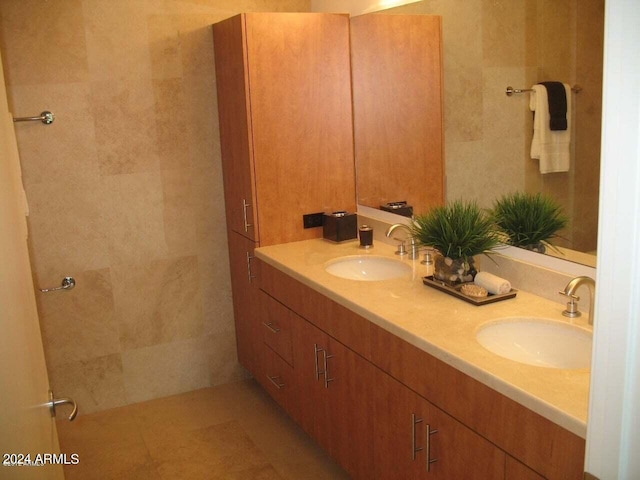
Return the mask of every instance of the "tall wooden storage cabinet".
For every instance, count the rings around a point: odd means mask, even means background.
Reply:
[[[248,13],[232,17],[213,26],[221,147],[227,223],[239,358],[242,364],[255,375],[255,358],[251,358],[255,337],[251,335],[252,326],[262,324],[254,318],[261,310],[257,296],[246,290],[256,274],[251,269],[252,252],[255,247],[315,238],[322,235],[320,228],[303,229],[303,214],[344,210],[355,211],[355,170],[353,158],[353,140],[348,17],[343,15],[307,13]]]

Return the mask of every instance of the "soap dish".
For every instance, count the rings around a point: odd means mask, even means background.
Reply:
[[[428,286],[436,289],[465,301],[474,305],[479,306],[506,300],[515,297],[518,291],[512,288],[510,292],[503,294],[493,294],[489,293],[483,297],[479,297],[466,295],[461,291],[464,286],[476,286],[471,282],[464,283],[453,286],[450,286],[443,282],[434,278],[433,276],[423,277],[423,283]]]

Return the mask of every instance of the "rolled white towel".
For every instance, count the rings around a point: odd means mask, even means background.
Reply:
[[[511,292],[511,285],[509,281],[487,272],[478,272],[475,277],[474,283],[486,289],[489,293],[494,294],[503,294]]]

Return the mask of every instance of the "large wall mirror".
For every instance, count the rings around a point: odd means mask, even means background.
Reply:
[[[589,263],[593,257],[581,255],[573,258],[571,250],[595,255],[597,240],[602,89],[604,0],[581,1],[577,0],[425,0],[369,15],[406,14],[438,15],[442,17],[443,53],[445,200],[474,199],[483,207],[490,207],[497,196],[515,191],[542,192],[556,199],[570,218],[570,225],[555,244],[568,249],[567,258]],[[567,173],[540,174],[537,161],[530,158],[532,120],[527,93],[510,96],[505,95],[505,87],[526,88],[543,80],[557,80],[581,87],[581,91],[573,96],[572,156],[570,169]],[[407,175],[383,175],[398,191],[387,195],[391,199],[402,200],[416,197],[407,189],[415,188],[416,182],[401,180],[415,176],[420,169],[417,165],[399,166]],[[378,201],[367,201],[370,179],[381,173],[359,162],[356,146],[357,190],[360,204],[378,208]],[[396,91],[404,100],[397,102],[399,109],[412,92]],[[418,186],[429,184],[425,178]],[[395,121],[402,121],[401,111]]]

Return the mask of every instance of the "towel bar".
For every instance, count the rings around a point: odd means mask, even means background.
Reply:
[[[510,86],[507,86],[505,92],[507,96],[512,96],[513,94],[517,94],[534,91],[532,90],[534,89],[517,89]],[[572,92],[577,93],[579,93],[582,89],[582,87],[576,84],[572,87],[571,88]]]
[[[46,125],[52,124],[56,116],[52,112],[48,111],[44,111],[38,116],[13,118],[13,122],[36,121],[40,121]]]

